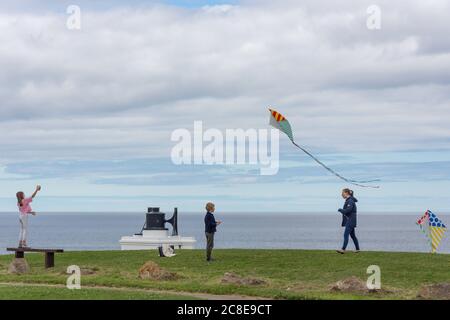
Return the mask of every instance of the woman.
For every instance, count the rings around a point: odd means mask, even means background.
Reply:
[[[355,252],[358,253],[360,252],[359,243],[355,233],[355,229],[357,225],[357,207],[355,203],[359,201],[353,196],[353,191],[347,188],[342,190],[342,196],[345,200],[344,208],[338,210],[342,215],[343,218],[342,223],[342,227],[345,227],[344,236],[344,240],[342,248],[343,249],[337,250],[338,253],[343,254],[346,252],[347,244],[348,246],[349,236],[351,237],[354,243],[356,250]]]

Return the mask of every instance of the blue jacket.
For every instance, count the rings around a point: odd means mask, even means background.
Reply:
[[[208,233],[215,233],[217,224],[215,218],[213,214],[209,212],[207,212],[204,220],[205,224],[205,232]]]
[[[341,209],[337,210],[341,213],[343,218],[342,222],[342,226],[345,227],[356,227],[357,225],[357,209],[356,202],[358,202],[358,200],[352,196],[350,196],[350,197],[346,199],[343,209]]]

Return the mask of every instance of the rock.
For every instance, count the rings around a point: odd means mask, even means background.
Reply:
[[[365,282],[354,276],[351,277],[337,282],[335,284],[331,286],[331,290],[334,291],[342,292],[365,293],[374,290],[369,290],[367,287]]]
[[[147,261],[139,270],[139,278],[143,279],[160,280],[173,280],[177,278],[177,274],[165,270],[160,267],[159,265],[152,261]]]
[[[330,288],[331,291],[339,292],[358,293],[362,294],[369,293],[376,294],[374,293],[385,295],[391,294],[395,292],[400,292],[397,290],[392,288],[386,289],[387,288],[375,289],[367,289],[367,283],[354,276],[340,281],[339,281],[332,285]]]
[[[97,273],[98,269],[99,268],[87,268],[89,267],[83,268],[83,267],[80,269],[81,275],[93,275]]]
[[[24,274],[29,272],[30,270],[29,266],[25,258],[14,258],[12,262],[10,264],[8,270],[9,273],[18,274]]]
[[[221,283],[225,284],[246,285],[261,285],[266,284],[266,281],[262,280],[263,279],[249,278],[245,278],[241,277],[236,274],[228,272],[226,273],[225,273],[221,281]]]
[[[425,285],[420,289],[418,294],[418,298],[426,299],[441,300],[450,300],[450,283],[441,283],[439,284]]]

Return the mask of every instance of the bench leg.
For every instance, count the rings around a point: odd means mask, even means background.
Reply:
[[[22,251],[16,251],[15,254],[15,258],[24,258],[24,252]]]
[[[46,252],[45,255],[45,268],[50,268],[54,267],[54,252]]]

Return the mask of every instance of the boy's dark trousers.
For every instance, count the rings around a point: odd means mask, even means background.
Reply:
[[[214,246],[214,233],[209,233],[207,232],[205,233],[206,237],[206,257],[209,262],[211,260],[211,256],[212,250]]]

